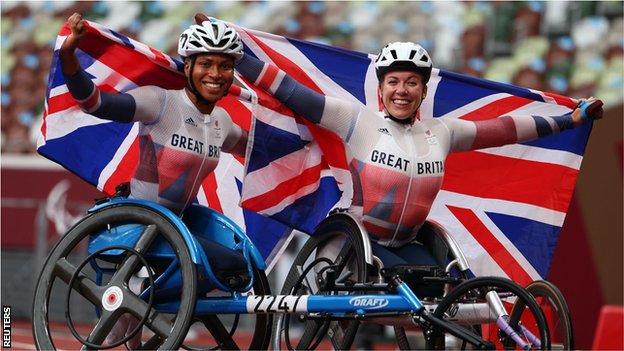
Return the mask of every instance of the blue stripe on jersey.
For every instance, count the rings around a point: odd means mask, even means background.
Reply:
[[[436,90],[435,101],[433,112],[433,117],[439,117],[444,115],[475,100],[485,97],[492,94],[507,93],[517,96],[537,101],[544,101],[541,96],[526,89],[502,83],[471,77],[465,75],[447,71],[441,70],[439,74],[442,78]]]
[[[560,232],[560,227],[554,226],[525,218],[490,212],[485,212],[488,216],[522,254],[543,278],[547,278]]]
[[[297,223],[297,229],[306,233],[311,234],[318,223],[322,221],[340,198],[341,193],[334,179],[330,177],[323,177],[317,190],[310,194],[300,198],[290,205],[271,217],[283,223]]]
[[[109,29],[110,33],[112,34],[123,42],[125,46],[135,49],[135,46],[130,42],[129,38],[111,29]]]
[[[62,165],[92,185],[97,185],[99,177],[102,171],[113,157],[129,132],[133,124],[121,124],[112,122],[93,126],[81,127],[63,137],[46,141],[46,144],[38,149],[38,152],[45,157],[53,161]]]
[[[287,38],[289,42],[297,48],[301,52],[319,69],[326,75],[331,77],[334,81],[360,101],[361,103],[366,104],[365,89],[364,90],[366,73],[370,64],[370,60],[366,54],[316,43],[299,41],[294,39]]]
[[[247,173],[251,173],[266,166],[271,162],[298,150],[303,148],[308,142],[301,140],[299,136],[278,128],[269,125],[256,119],[255,124],[256,131],[255,135],[261,135],[264,137],[255,140],[253,149],[251,155],[248,155],[248,160]]]
[[[528,142],[522,143],[526,145],[539,147],[570,152],[582,156],[584,152],[591,128],[591,123],[586,123],[581,126],[576,128],[566,130],[559,134],[555,134]]]
[[[243,208],[243,215],[246,228],[245,232],[254,244],[264,259],[265,261],[276,247],[278,242],[291,232],[290,228],[279,222]],[[241,193],[242,183],[237,179],[235,179],[239,194]]]

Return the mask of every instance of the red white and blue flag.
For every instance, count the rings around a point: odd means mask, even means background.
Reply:
[[[547,277],[552,258],[572,195],[591,124],[534,142],[450,155],[447,161],[443,186],[428,217],[442,224],[460,244],[475,274],[507,276],[521,283]],[[270,262],[280,251],[288,229],[281,224],[269,222],[251,212],[261,213],[307,233],[334,207],[348,207],[352,189],[344,146],[337,136],[309,123],[244,79],[239,79],[243,89],[232,88],[233,97],[224,98],[220,103],[243,129],[251,130],[246,161],[224,154],[215,173],[205,180],[198,196],[199,202],[220,210],[238,222]],[[117,184],[130,178],[138,161],[137,126],[104,121],[82,113],[67,91],[55,51],[48,87],[42,136],[38,149],[41,154],[59,163],[107,193],[111,193]],[[279,67],[301,83],[320,93],[360,102],[378,110],[377,83],[372,63],[374,56],[329,46],[239,28],[247,53]],[[475,120],[493,118],[506,114],[562,115],[576,104],[572,99],[434,69],[421,115],[437,117],[446,116]],[[181,88],[184,84],[181,63],[144,45],[91,22],[88,35],[78,53],[82,65],[103,91],[126,91],[137,86],[151,84],[169,88]],[[65,26],[59,34],[56,50],[69,31]],[[239,199],[246,210],[240,210]]]

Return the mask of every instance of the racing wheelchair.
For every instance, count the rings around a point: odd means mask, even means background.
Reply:
[[[543,312],[528,292],[510,281],[498,278],[466,279],[425,269],[413,276],[414,268],[384,269],[378,264],[377,281],[367,281],[369,268],[375,267],[374,258],[366,247],[365,232],[348,214],[338,213],[330,216],[317,227],[316,232],[299,256],[312,256],[323,242],[340,236],[360,242],[343,246],[337,256],[315,257],[310,264],[295,261],[282,295],[272,295],[264,271],[265,265],[257,249],[237,225],[217,212],[200,206],[191,206],[180,217],[160,205],[119,195],[97,202],[84,218],[68,231],[51,251],[42,269],[35,290],[33,305],[33,333],[37,349],[78,348],[107,349],[121,346],[137,335],[141,338],[140,349],[265,349],[269,347],[274,314],[280,315],[273,336],[273,349],[281,349],[280,340],[283,335],[288,348],[293,348],[291,328],[296,322],[304,325],[296,348],[315,349],[324,334],[331,334],[335,348],[349,348],[359,324],[366,321],[396,323],[398,331],[414,325],[425,333],[428,348],[449,349],[449,340],[461,347],[550,349],[550,334]],[[120,338],[112,342],[105,341],[119,320],[131,316],[136,320]],[[432,284],[433,296],[444,290],[442,298],[419,298],[416,294],[432,292],[412,290],[414,278],[417,283]],[[188,328],[195,322],[202,324],[211,336],[208,340],[194,341]],[[456,259],[447,267],[458,267],[461,274],[465,273],[465,261],[456,247]],[[77,322],[75,311],[85,305],[91,313]],[[404,333],[397,333],[400,347],[410,347]],[[54,314],[65,316],[65,323],[55,321]],[[307,277],[314,276],[314,284],[310,284]]]
[[[469,265],[458,245],[449,233],[439,223],[427,220],[415,238],[434,255],[436,264],[432,266],[402,265],[387,267],[375,256],[366,230],[359,221],[344,210],[336,210],[320,224],[295,257],[280,294],[337,294],[366,292],[384,287],[397,278],[406,283],[421,301],[423,308],[437,318],[452,321],[464,329],[491,341],[496,348],[514,348],[520,345],[536,347],[537,340],[546,341],[541,334],[541,318],[534,312],[526,309],[530,297],[534,298],[545,315],[550,349],[574,349],[573,333],[569,309],[562,294],[554,284],[543,280],[533,282],[524,289],[509,280],[497,277],[472,278]],[[465,349],[468,341],[438,327],[422,318],[414,318],[414,314],[393,312],[389,313],[368,312],[365,316],[342,316],[308,313],[297,316],[279,315],[275,320],[272,341],[272,349],[315,349],[326,336],[336,349],[350,349],[360,325],[369,323],[393,326],[399,349]],[[500,324],[500,316],[504,316],[525,340],[516,343]],[[408,332],[422,333],[423,338],[408,338]],[[296,344],[289,339],[292,334],[300,336]]]

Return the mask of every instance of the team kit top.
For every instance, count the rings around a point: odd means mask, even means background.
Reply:
[[[215,106],[210,114],[202,114],[190,100],[185,90],[168,90],[154,86],[146,86],[133,89],[126,93],[112,94],[101,92],[81,70],[72,76],[66,76],[68,88],[83,110],[97,117],[122,122],[140,122],[138,135],[140,160],[130,183],[131,197],[149,200],[160,204],[180,214],[194,199],[204,178],[216,168],[221,151],[244,155],[247,137],[245,132],[233,122],[225,110]]]
[[[574,127],[571,114],[553,117],[529,116],[508,116],[482,121],[469,121],[452,118],[433,118],[417,120],[412,124],[401,124],[361,104],[322,95],[300,84],[280,69],[246,54],[237,64],[237,70],[246,78],[268,92],[301,116],[334,132],[345,141],[353,185],[353,197],[349,212],[360,218],[372,239],[385,246],[398,247],[412,241],[425,221],[443,181],[445,159],[450,152],[480,149],[531,140]]]

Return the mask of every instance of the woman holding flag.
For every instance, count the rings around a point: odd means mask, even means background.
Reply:
[[[196,197],[203,179],[216,168],[222,151],[244,156],[247,138],[246,132],[236,125],[225,110],[215,105],[217,101],[226,95],[233,81],[235,60],[242,58],[243,45],[236,31],[220,21],[212,20],[192,25],[181,34],[177,51],[184,59],[184,70],[187,80],[186,88],[179,90],[168,90],[154,86],[139,87],[124,93],[101,92],[81,66],[75,52],[87,31],[87,25],[80,14],[75,13],[67,19],[71,31],[59,50],[60,63],[70,93],[84,111],[96,117],[122,123],[139,122],[139,135],[140,155],[138,165],[130,183],[130,197],[148,200],[161,204],[178,214],[182,213]],[[230,284],[236,281],[243,287],[248,281],[247,264],[242,253],[202,237],[198,238],[208,256],[213,271]],[[108,336],[107,343],[111,344],[120,338],[128,331],[133,330],[138,320],[126,314]],[[140,347],[140,333],[127,343],[131,350]],[[229,279],[227,274],[236,275],[236,279]]]
[[[601,102],[593,98],[582,100],[572,112],[559,116],[505,116],[489,120],[473,121],[452,118],[425,116],[420,107],[427,94],[427,86],[433,67],[431,58],[424,48],[413,42],[396,42],[386,45],[380,52],[374,64],[379,83],[378,94],[384,110],[379,113],[363,105],[321,94],[298,82],[276,66],[261,61],[246,53],[237,63],[236,69],[248,80],[276,98],[297,114],[337,134],[346,145],[353,186],[353,198],[348,211],[362,222],[372,240],[373,253],[383,261],[385,268],[401,264],[435,265],[435,258],[416,238],[418,231],[425,222],[442,184],[446,157],[451,152],[481,149],[528,141],[576,127],[601,115]]]

